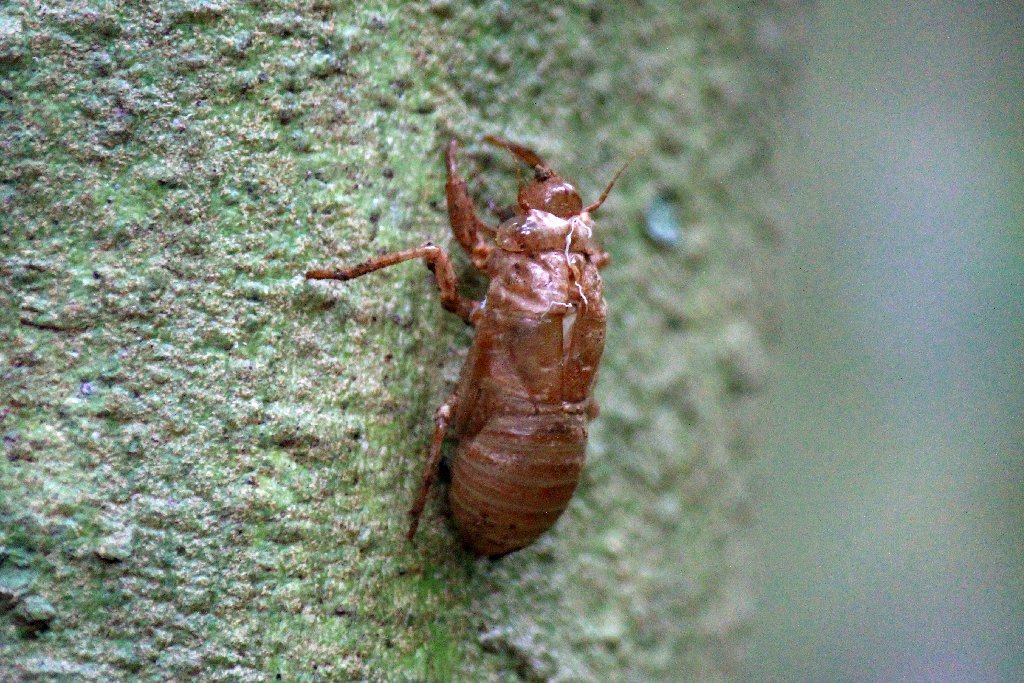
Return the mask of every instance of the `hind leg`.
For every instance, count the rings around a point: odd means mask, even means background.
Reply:
[[[436,477],[441,458],[441,449],[453,413],[458,402],[458,395],[456,391],[435,411],[435,427],[432,439],[428,458],[422,476],[420,489],[409,512],[411,519],[409,528],[407,532],[407,538],[411,541],[416,533],[421,515],[424,509],[427,496]]]

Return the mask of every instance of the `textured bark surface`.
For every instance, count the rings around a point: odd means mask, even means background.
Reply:
[[[712,680],[729,676],[750,602],[743,537],[749,511],[743,478],[749,397],[762,381],[764,364],[759,337],[774,230],[764,211],[767,145],[757,119],[777,84],[777,9],[758,2],[600,3],[209,1],[35,3],[21,0],[0,7],[0,432],[0,679],[17,681]],[[310,285],[299,275],[310,266],[346,262],[431,239],[447,244],[441,149],[453,134],[464,142],[461,162],[480,205],[513,201],[517,168],[506,155],[477,143],[484,132],[530,143],[591,201],[628,156],[640,154],[599,216],[597,236],[614,256],[605,276],[610,328],[587,464],[577,496],[554,530],[529,549],[497,562],[478,560],[460,549],[436,490],[414,547],[402,535],[430,432],[432,410],[451,386],[469,338],[461,323],[441,311],[427,273],[415,263],[342,285]]]

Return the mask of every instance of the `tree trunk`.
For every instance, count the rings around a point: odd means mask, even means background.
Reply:
[[[351,3],[297,0],[32,3],[22,0],[0,9],[0,222],[0,432],[0,679],[17,681],[716,680],[731,674],[750,603],[743,538],[750,511],[744,483],[748,404],[765,371],[760,339],[775,229],[765,215],[766,137],[757,119],[777,82],[775,10],[762,3]],[[415,545],[404,541],[406,514],[424,461],[433,408],[450,388],[471,335],[439,308],[429,274],[415,263],[344,284],[306,283],[302,272],[432,240],[451,246],[444,209],[441,149],[451,136],[463,142],[459,160],[480,206],[514,200],[518,170],[508,155],[478,144],[486,132],[531,144],[591,202],[630,155],[638,156],[598,215],[598,237],[614,256],[605,276],[610,325],[586,472],[568,513],[537,544],[499,561],[476,559],[460,548],[446,515],[443,485],[432,493]],[[481,289],[462,259],[465,289]]]

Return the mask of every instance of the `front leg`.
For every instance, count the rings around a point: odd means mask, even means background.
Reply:
[[[386,267],[421,257],[434,274],[439,289],[442,307],[457,314],[469,325],[475,325],[481,306],[480,302],[461,296],[457,290],[457,279],[449,256],[444,250],[430,243],[421,246],[385,254],[351,267],[332,270],[328,269],[316,269],[308,271],[305,275],[306,279],[317,280],[330,279],[344,281],[352,279]]]
[[[450,223],[454,236],[467,253],[476,268],[482,271],[494,247],[484,239],[483,233],[494,233],[495,229],[482,221],[477,216],[466,184],[459,174],[456,166],[455,155],[458,148],[456,140],[452,140],[446,151],[447,180],[446,185],[446,197]]]

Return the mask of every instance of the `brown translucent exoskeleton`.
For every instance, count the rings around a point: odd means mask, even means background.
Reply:
[[[308,271],[305,278],[347,280],[408,260],[422,258],[435,274],[442,305],[475,328],[475,336],[455,390],[435,413],[435,427],[420,490],[410,510],[408,537],[412,540],[440,462],[442,442],[449,433],[457,440],[449,497],[456,526],[465,545],[478,554],[494,557],[522,549],[551,527],[566,508],[577,485],[585,456],[588,421],[598,414],[592,392],[605,341],[606,310],[599,270],[609,262],[609,256],[593,241],[590,214],[603,203],[622,170],[615,177],[598,200],[585,208],[577,191],[528,148],[488,135],[486,141],[505,148],[534,168],[535,180],[520,188],[515,216],[495,228],[478,219],[467,186],[455,167],[456,141],[448,144],[446,197],[452,232],[473,263],[491,279],[485,299],[479,302],[462,296],[447,252],[431,243],[377,257],[345,269]]]

